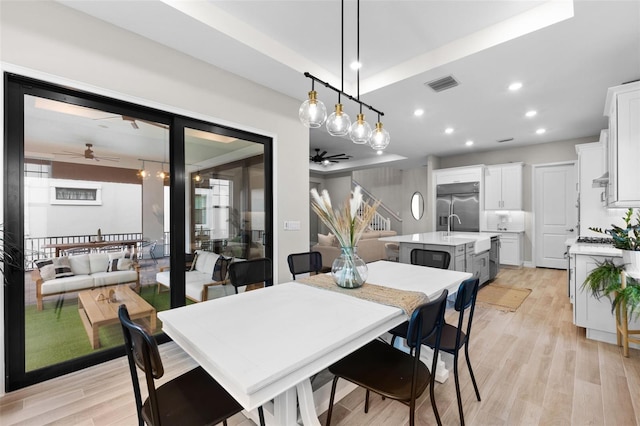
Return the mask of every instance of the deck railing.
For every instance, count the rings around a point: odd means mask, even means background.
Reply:
[[[91,242],[95,235],[70,235],[66,236],[38,237],[25,237],[24,244],[24,262],[25,270],[30,270],[34,268],[34,261],[39,259],[55,257],[55,248],[44,247],[45,245],[54,244],[87,243]],[[103,234],[102,239],[107,242],[112,241],[115,243],[124,240],[143,240],[142,233],[119,233],[117,234]]]

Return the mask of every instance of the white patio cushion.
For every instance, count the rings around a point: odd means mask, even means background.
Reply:
[[[185,273],[185,294],[190,298],[194,300],[201,301],[203,286],[212,282],[211,273],[205,273],[197,271],[189,271]],[[209,287],[209,300],[216,298],[235,294],[235,290],[231,284],[224,285],[218,285]],[[170,271],[164,271],[156,274],[156,281],[161,284],[167,287],[170,287]],[[244,287],[239,289],[240,292],[244,291]]]
[[[96,287],[108,285],[112,285],[131,282],[135,282],[138,276],[136,270],[127,270],[123,271],[105,272],[100,272],[94,273],[90,276],[94,279],[94,286]]]
[[[106,272],[108,267],[109,257],[109,253],[91,253],[87,256],[89,256],[91,272],[93,274],[101,272]]]
[[[90,275],[91,271],[89,256],[88,254],[83,254],[81,255],[77,255],[68,257],[72,272],[76,275]]]
[[[86,275],[76,275],[68,277],[59,278],[43,282],[41,290],[43,295],[68,292],[81,290],[94,287],[93,286],[94,281],[92,276]]]

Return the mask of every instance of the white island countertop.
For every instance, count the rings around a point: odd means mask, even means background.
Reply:
[[[474,243],[474,250],[476,254],[490,249],[490,242],[492,237],[499,237],[501,233],[495,232],[459,232],[453,231],[449,234],[442,231],[431,232],[411,234],[378,238],[378,240],[401,243],[426,244],[432,245],[455,246],[463,245],[469,243]]]
[[[439,231],[437,232],[431,232],[401,235],[379,238],[379,240],[384,241],[403,243],[429,244],[454,246],[489,239],[500,236],[500,232],[460,232],[452,231],[449,236],[445,234],[447,232]]]

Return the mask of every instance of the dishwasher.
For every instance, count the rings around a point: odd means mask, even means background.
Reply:
[[[491,245],[489,255],[489,281],[493,280],[497,275],[499,271],[500,261],[500,237],[491,237]]]

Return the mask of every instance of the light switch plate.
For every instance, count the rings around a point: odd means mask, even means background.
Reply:
[[[292,231],[301,229],[301,222],[299,221],[289,221],[285,220],[284,223],[284,230]]]

